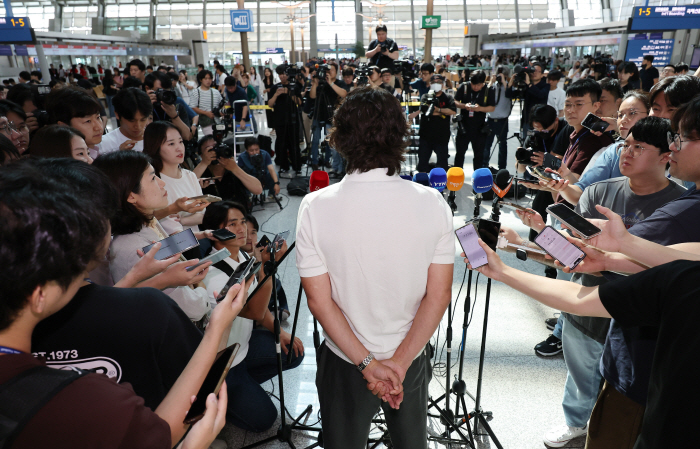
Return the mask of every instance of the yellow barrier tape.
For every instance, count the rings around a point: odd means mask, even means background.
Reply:
[[[250,104],[249,109],[254,110],[260,110],[267,109],[272,110],[274,109],[267,105],[251,105]]]
[[[420,102],[411,102],[407,103],[402,101],[401,106],[420,106]]]

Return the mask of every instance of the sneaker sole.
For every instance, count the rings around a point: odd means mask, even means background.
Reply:
[[[551,326],[548,324],[546,324],[546,328],[549,330],[552,330],[553,331],[555,327],[556,326]]]
[[[553,442],[546,440],[542,441],[546,447],[550,447],[557,448],[566,446],[568,444],[574,440],[578,439],[576,438],[586,437],[587,433],[587,432],[584,433],[564,442]]]
[[[555,352],[551,352],[547,353],[541,352],[539,350],[535,350],[536,354],[537,354],[544,357],[548,357],[557,355],[563,352],[563,349],[559,349]]]

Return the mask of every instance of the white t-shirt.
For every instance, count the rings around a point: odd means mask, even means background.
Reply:
[[[189,170],[181,169],[181,176],[179,179],[170,177],[160,172],[160,179],[165,183],[165,187],[167,191],[169,205],[175,202],[180,198],[201,196],[203,193],[196,174]],[[170,229],[172,225],[171,221],[177,223],[174,219],[167,217],[159,221],[170,234]],[[187,225],[181,222],[183,230],[191,228],[193,232],[199,232],[198,225]],[[183,211],[178,213],[181,220],[194,214]],[[203,216],[206,211],[196,212]]]
[[[565,101],[566,97],[566,94],[564,90],[558,87],[557,89],[549,91],[548,96],[547,104],[555,108],[557,112],[557,116],[564,108]]]
[[[121,133],[120,128],[118,128],[103,136],[102,141],[98,146],[99,152],[100,155],[110,153],[115,151],[119,151],[119,146],[128,140],[132,140]],[[142,152],[143,150],[143,140],[136,143],[132,150]]]
[[[237,343],[241,344],[239,350],[233,362],[232,367],[238,364],[246,357],[249,347],[249,341],[251,337],[255,322],[249,319],[241,317],[237,317],[234,321],[230,332],[227,346]],[[222,290],[229,278],[227,274],[215,267],[211,266],[207,275],[204,280],[210,300],[213,308],[216,304],[216,300],[214,293]],[[241,262],[237,262],[230,257],[223,260],[235,270],[242,262],[246,260],[244,255],[239,250],[238,259]],[[257,275],[248,290],[248,294],[252,293],[258,285]]]
[[[213,88],[206,91],[202,90],[201,87],[190,91],[190,107],[194,108],[198,108],[205,111],[212,111],[212,104],[217,107],[221,100],[222,97],[219,91]]]
[[[309,194],[303,199],[298,214],[296,241],[296,259],[300,277],[313,277],[328,273],[330,277],[332,297],[347,319],[351,328],[361,343],[379,359],[387,359],[392,356],[407,334],[426,291],[429,265],[434,264],[453,264],[456,256],[452,213],[443,197],[434,189],[406,181],[397,176],[386,176],[386,169],[375,169],[365,173],[349,173],[341,182]],[[335,343],[325,334],[328,347],[340,357],[351,363]]]

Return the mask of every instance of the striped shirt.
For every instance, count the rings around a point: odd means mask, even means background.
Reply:
[[[211,88],[207,91],[202,90],[200,87],[191,91],[190,106],[193,108],[198,108],[204,111],[211,111],[214,105],[218,106],[221,101],[222,97],[218,90]]]

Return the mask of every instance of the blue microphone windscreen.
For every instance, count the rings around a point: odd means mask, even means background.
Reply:
[[[400,175],[401,178],[405,180],[412,181],[412,177],[409,175]]]
[[[488,168],[481,168],[474,171],[472,175],[472,186],[475,193],[483,193],[487,192],[492,189],[493,181],[493,176],[491,172]]]
[[[436,189],[441,192],[446,188],[447,180],[447,175],[446,171],[442,168],[437,167],[431,170],[429,176],[430,186]]]
[[[425,186],[430,186],[429,175],[425,173],[420,172],[415,174],[413,178],[413,182],[415,182]]]

